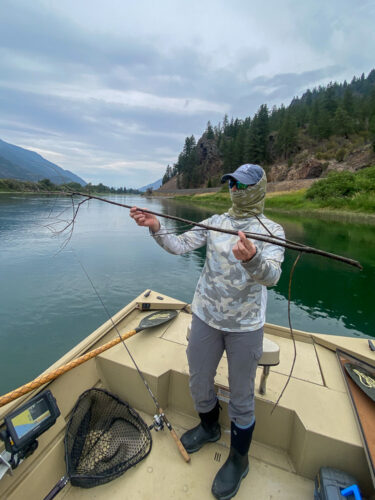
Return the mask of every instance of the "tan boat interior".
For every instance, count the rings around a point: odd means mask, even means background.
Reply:
[[[264,396],[258,391],[263,368],[258,368],[256,387],[256,427],[250,453],[250,471],[235,498],[282,499],[313,499],[315,475],[322,465],[337,468],[354,475],[367,498],[375,498],[371,476],[357,425],[334,350],[339,348],[375,366],[375,353],[370,351],[366,339],[339,337],[294,331],[297,356],[292,378],[278,405],[274,406],[288,378],[295,353],[288,328],[265,324],[266,337],[280,346],[280,364],[272,367]],[[61,412],[56,424],[40,437],[38,449],[15,470],[0,481],[0,499],[42,499],[66,472],[63,443],[66,423],[78,396],[91,386],[104,387],[124,400],[140,412],[147,424],[151,424],[155,406],[122,343],[58,378],[48,385],[56,399]],[[153,447],[149,456],[118,479],[94,489],[81,489],[69,485],[55,498],[80,499],[148,499],[156,497],[179,499],[212,499],[211,484],[217,471],[226,459],[229,445],[229,423],[227,415],[228,387],[227,365],[225,355],[219,365],[215,379],[222,408],[220,420],[223,430],[221,439],[191,456],[191,463],[185,463],[167,429],[160,432],[152,431]],[[169,323],[138,333],[126,341],[131,352],[178,435],[198,422],[189,391],[186,352],[186,333],[191,320],[190,308],[187,304],[153,291],[146,298],[143,293],[112,318],[120,334],[137,327],[141,319],[154,309],[177,309],[179,315]],[[49,371],[117,337],[112,321],[108,321],[54,364]],[[0,409],[0,418],[35,394],[34,392]]]

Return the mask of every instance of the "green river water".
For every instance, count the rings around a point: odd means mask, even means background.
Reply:
[[[82,206],[70,240],[65,242],[67,234],[54,236],[48,226],[60,230],[71,216],[71,204],[68,199],[34,195],[1,194],[0,199],[0,309],[1,313],[0,340],[0,395],[34,378],[68,350],[108,319],[79,263],[83,264],[109,311],[112,315],[145,289],[149,288],[191,303],[196,283],[205,260],[205,250],[201,249],[182,256],[174,256],[162,250],[152,239],[144,228],[138,228],[130,218],[128,210],[91,200]],[[303,255],[296,269],[293,279],[291,313],[293,327],[308,331],[349,336],[375,336],[375,307],[374,303],[375,267],[375,227],[292,217],[278,216],[273,213],[272,218],[284,226],[287,238],[358,260],[363,264],[363,271],[317,256]],[[171,200],[115,196],[113,200],[196,221],[206,219],[211,213],[203,209],[178,203]],[[296,253],[287,250],[281,279],[276,287],[269,289],[267,322],[288,326],[287,303],[289,273]],[[176,228],[176,223],[166,221],[167,227]]]

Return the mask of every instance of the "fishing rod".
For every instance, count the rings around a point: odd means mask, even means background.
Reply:
[[[249,238],[277,245],[300,252],[319,255],[331,259],[342,262],[362,270],[363,268],[360,262],[350,258],[328,252],[289,240],[273,236],[268,236],[258,233],[244,232],[246,238]],[[146,209],[140,208],[139,210],[143,212],[164,218],[182,222],[186,224],[217,232],[226,233],[238,236],[238,231],[220,228],[192,221],[175,216],[160,213]],[[121,207],[130,209],[132,206],[124,204],[93,195],[75,191],[73,192],[61,192],[57,194],[67,195],[72,197],[75,195],[80,196],[85,198],[77,207],[74,213],[72,220],[65,229],[73,224],[79,209],[82,204],[91,199],[93,199]]]
[[[291,270],[289,282],[288,305],[288,321],[294,348],[294,355],[291,369],[285,385],[273,407],[271,413],[272,414],[277,406],[289,383],[292,375],[297,355],[294,334],[291,323],[290,312],[291,288],[292,279],[296,265],[301,256],[302,252],[320,255],[335,260],[339,261],[358,268],[362,271],[363,267],[359,262],[349,258],[334,254],[296,242],[275,236],[270,231],[264,223],[254,214],[260,223],[269,234],[271,236],[268,237],[258,233],[244,232],[246,238],[262,241],[285,247],[299,252]],[[125,343],[125,335],[121,336],[103,301],[83,265],[76,256],[78,261],[114,327],[118,336],[116,343],[122,342],[139,374],[152,399],[158,411],[158,415],[154,415],[154,422],[151,427],[157,431],[163,429],[163,422],[165,423],[175,441],[178,448],[185,461],[189,462],[190,458],[181,442],[152,392],[143,374],[140,370],[136,362]],[[75,220],[81,206],[87,201],[93,199],[125,208],[131,209],[132,206],[116,202],[97,196],[73,190],[66,186],[67,191],[51,192],[48,194],[54,194],[70,196],[72,201],[72,219],[61,232],[63,232],[70,227],[71,233],[63,247],[69,242],[74,229]],[[185,219],[175,216],[160,213],[142,208],[141,211],[149,214],[195,226],[204,229],[238,236],[238,232],[233,230],[225,230],[221,228],[210,226]],[[21,393],[17,396],[7,400],[7,396],[12,396],[17,390],[0,398],[0,406],[20,396],[24,393]],[[75,194],[84,198],[75,208],[74,199]],[[142,329],[140,325],[137,329],[129,333],[133,334]],[[71,364],[88,355],[84,355],[68,364]],[[29,386],[43,376],[22,387]],[[33,389],[28,388],[27,393]],[[72,369],[76,364],[67,369]]]
[[[299,252],[292,267],[289,278],[288,297],[288,322],[293,343],[293,348],[294,352],[293,359],[289,375],[284,386],[271,411],[271,416],[277,407],[291,379],[294,370],[297,354],[294,332],[292,326],[290,310],[292,280],[295,268],[303,252],[306,253],[317,254],[335,260],[339,261],[358,268],[362,270],[362,266],[359,262],[352,259],[327,252],[289,240],[275,236],[271,232],[258,216],[254,214],[264,229],[268,232],[269,236],[257,233],[244,232],[246,237],[270,243],[294,250]],[[140,211],[165,218],[174,220],[205,229],[219,232],[232,234],[237,236],[239,232],[232,230],[224,230],[221,228],[213,227],[202,223],[198,223],[175,216],[160,213],[142,208]],[[75,195],[84,197],[84,200],[80,202],[75,212],[73,200],[73,218],[69,225],[73,227],[80,206],[90,199],[94,199],[125,208],[132,208],[132,206],[116,202],[92,195],[88,195],[78,192],[74,192],[71,197]]]
[[[158,414],[154,416],[153,423],[150,427],[158,431],[163,429],[165,424],[171,433],[181,454],[186,462],[190,462],[190,458],[156,398],[152,392],[150,387],[125,343],[126,340],[143,330],[161,325],[176,317],[177,311],[173,310],[163,311],[157,311],[149,315],[142,319],[138,327],[123,334],[120,333],[109,312],[92,282],[92,280],[88,277],[112,324],[118,335],[118,337],[87,353],[51,371],[46,373],[0,397],[0,408],[5,405],[56,379],[65,373],[106,351],[116,345],[122,342],[126,349],[156,406]]]
[[[282,391],[273,408],[272,413],[277,406],[289,382],[292,375],[296,358],[296,346],[291,322],[290,313],[291,283],[295,267],[302,253],[308,253],[320,255],[335,260],[339,261],[358,268],[362,270],[362,266],[359,262],[349,258],[334,254],[283,238],[274,236],[258,217],[254,214],[258,221],[266,230],[270,236],[266,236],[258,233],[244,232],[245,236],[252,239],[262,241],[294,250],[298,251],[298,256],[293,266],[290,277],[289,284],[288,309],[288,320],[294,347],[294,357],[290,373],[286,383]],[[66,192],[49,193],[70,196],[72,200],[73,215],[71,220],[61,232],[63,232],[70,227],[71,234],[72,234],[76,218],[80,207],[86,202],[93,199],[125,208],[131,209],[132,206],[116,202],[97,196],[77,191],[70,190]],[[181,222],[208,230],[231,234],[237,236],[238,232],[233,230],[229,230],[206,225],[178,217],[160,213],[142,208],[140,211],[161,217]],[[171,427],[162,410],[158,404],[142,374],[137,366],[124,342],[122,342],[128,351],[158,410],[161,421],[165,422],[169,430],[173,433]],[[110,319],[111,318],[103,302],[89,277],[85,271],[88,278]],[[73,197],[76,195],[85,198],[75,206]],[[173,436],[180,450],[186,461],[188,461],[181,450],[179,445],[177,436]],[[155,420],[155,427],[157,431],[158,422]],[[181,442],[180,444],[188,457]],[[81,267],[84,269],[82,264],[80,262]],[[114,325],[119,336],[116,326]],[[70,241],[70,236],[67,241]]]
[[[166,415],[152,391],[146,379],[120,333],[109,312],[103,300],[88,273],[82,263],[75,254],[76,258],[100,302],[113,326],[116,331],[119,338],[126,350],[146,388],[153,401],[158,412],[158,414],[154,416],[154,420],[150,428],[154,428],[156,431],[163,430],[165,424],[174,440],[180,453],[186,462],[190,463],[190,457],[176,433]]]

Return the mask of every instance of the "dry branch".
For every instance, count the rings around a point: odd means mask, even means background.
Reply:
[[[363,268],[359,261],[353,259],[328,252],[312,247],[288,240],[273,236],[267,236],[256,233],[245,232],[245,237],[277,245],[300,252],[318,255],[344,263],[359,268],[361,271]],[[169,215],[156,212],[142,208],[140,208],[141,211],[164,218],[174,220],[205,229],[229,234],[238,235],[238,232],[233,230],[226,230],[216,227],[210,226],[181,218],[176,216]],[[130,209],[132,206],[105,199],[100,197],[79,192],[74,192],[70,193],[58,193],[74,197],[74,195],[81,196],[86,198],[77,206],[72,223],[74,224],[80,205],[90,199],[94,199],[117,206]],[[64,229],[67,229],[72,224],[70,224]]]

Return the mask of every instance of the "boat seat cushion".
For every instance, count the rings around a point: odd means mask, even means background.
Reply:
[[[263,339],[263,353],[257,365],[266,366],[274,366],[279,364],[280,360],[280,348],[278,344],[264,336]]]

